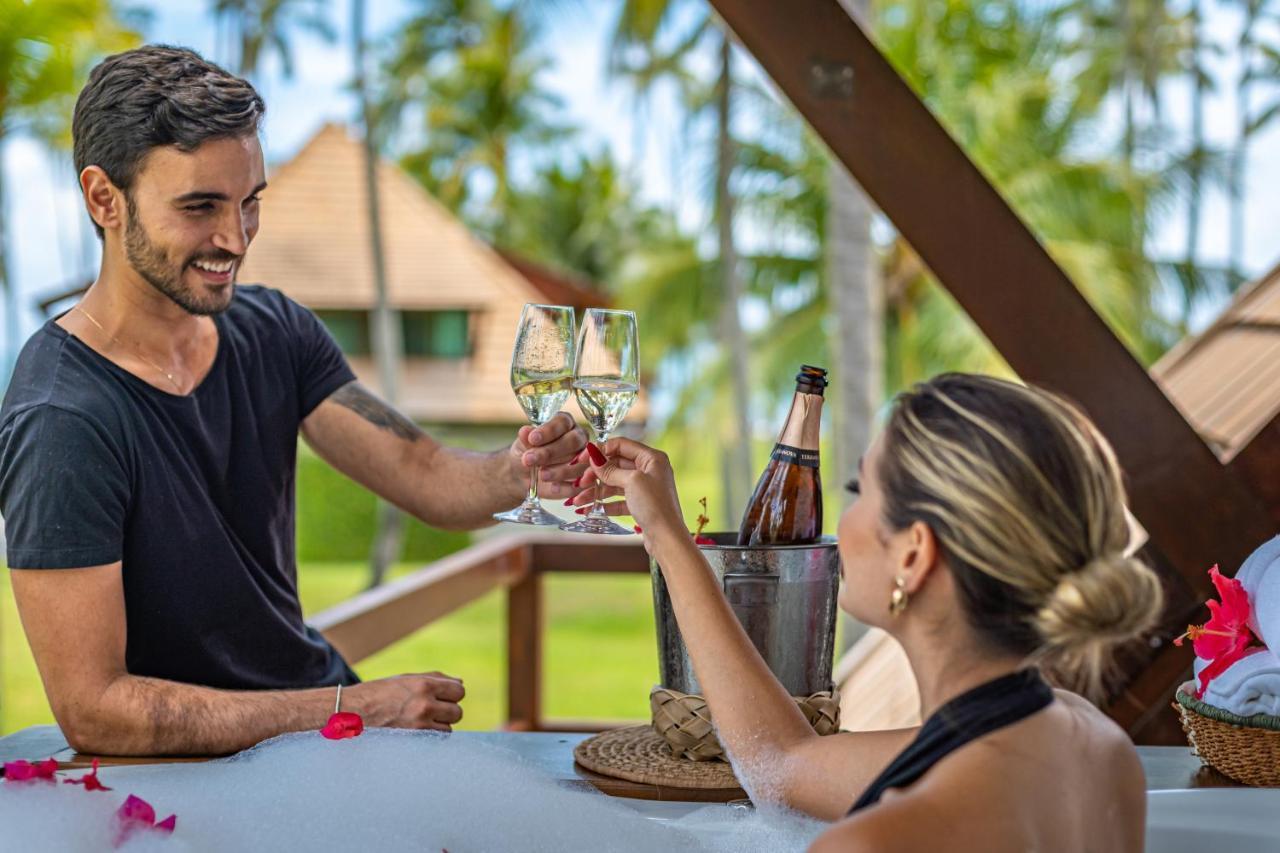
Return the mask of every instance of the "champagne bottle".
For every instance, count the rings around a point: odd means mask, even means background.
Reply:
[[[757,484],[745,512],[739,529],[738,544],[742,546],[801,544],[816,541],[822,531],[822,501],[819,468],[819,427],[827,370],[804,364],[796,378],[796,389],[791,408],[768,463]]]

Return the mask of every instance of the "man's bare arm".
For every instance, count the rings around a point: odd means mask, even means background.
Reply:
[[[489,453],[450,448],[438,443],[388,403],[381,400],[356,381],[337,390],[304,420],[301,433],[312,448],[335,468],[426,523],[449,529],[469,529],[491,523],[492,513],[515,506],[525,495],[532,465],[544,465],[541,490],[547,498],[567,497],[576,492],[568,483],[586,469],[584,464],[571,466],[570,461],[585,444],[585,434],[563,413],[536,431],[525,426],[512,446]]]
[[[228,754],[282,733],[321,727],[333,709],[334,688],[287,691],[230,691],[132,675],[125,668],[126,623],[120,562],[104,566],[54,570],[11,570],[12,584],[18,609],[54,715],[71,745],[82,753],[127,755]],[[434,673],[402,676],[353,686],[343,692],[343,708],[362,714],[367,725],[447,729],[462,716],[458,704],[464,692],[460,681]]]

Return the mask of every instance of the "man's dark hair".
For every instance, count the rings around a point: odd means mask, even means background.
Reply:
[[[153,148],[172,145],[187,153],[210,140],[240,137],[257,132],[265,109],[264,102],[250,83],[209,62],[190,49],[161,45],[148,45],[108,57],[95,67],[78,97],[73,118],[74,162],[77,176],[89,165],[99,165],[115,185],[127,194],[147,153]],[[93,223],[100,239],[104,229]]]

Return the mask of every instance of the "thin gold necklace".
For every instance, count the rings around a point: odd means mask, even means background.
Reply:
[[[182,387],[172,374],[143,354],[139,345],[135,341],[134,348],[139,358],[163,375],[174,387],[178,392],[182,394]],[[82,314],[98,329],[109,338],[111,343],[122,346],[118,338],[110,333],[91,315],[78,304],[74,308]]]

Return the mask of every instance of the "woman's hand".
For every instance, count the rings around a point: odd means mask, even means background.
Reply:
[[[623,496],[623,500],[603,503],[605,510],[609,516],[631,515],[642,529],[658,528],[666,525],[687,532],[683,520],[671,464],[665,453],[631,439],[615,438],[603,444],[603,452],[593,444],[588,444],[584,455],[591,465],[577,483],[584,490],[568,502],[585,510],[595,497],[593,486],[598,480],[602,485],[601,498]]]

